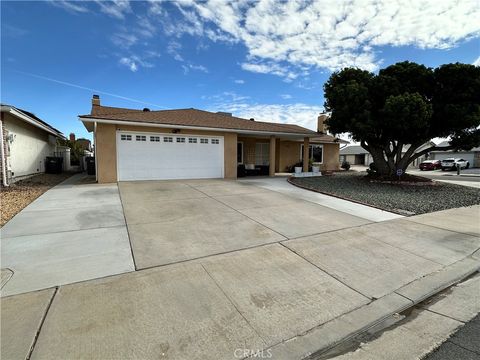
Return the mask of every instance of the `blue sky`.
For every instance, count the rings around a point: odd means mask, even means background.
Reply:
[[[332,72],[346,66],[354,66],[373,71],[399,61],[410,60],[433,66],[448,62],[480,63],[480,10],[477,1],[416,1],[407,6],[403,2],[367,0],[353,2],[320,0],[282,2],[210,1],[198,3],[188,1],[176,2],[107,1],[75,2],[61,1],[1,2],[1,101],[31,111],[66,134],[74,132],[79,136],[90,137],[77,118],[78,114],[89,114],[92,94],[99,93],[103,105],[139,108],[163,109],[192,107],[215,111],[230,111],[239,116],[260,120],[296,123],[314,129],[317,113],[322,110],[323,100],[322,86]]]

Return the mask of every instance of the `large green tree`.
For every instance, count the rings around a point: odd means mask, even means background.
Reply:
[[[466,64],[446,64],[434,69],[410,62],[401,62],[380,70],[377,74],[355,68],[346,68],[338,72],[333,73],[325,85],[325,109],[332,113],[327,123],[330,131],[336,134],[350,133],[354,141],[360,142],[361,146],[371,154],[379,173],[383,175],[394,175],[397,169],[406,170],[407,166],[417,158],[434,150],[468,150],[480,144],[480,67]],[[436,137],[450,137],[449,146],[440,148],[433,146],[417,151],[423,144]],[[402,153],[404,145],[408,150]]]

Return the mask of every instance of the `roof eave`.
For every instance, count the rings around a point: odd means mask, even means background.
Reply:
[[[36,127],[50,134],[63,140],[66,140],[66,138],[63,134],[52,129],[48,127],[34,119],[25,114],[14,107],[7,105],[2,105],[2,111],[8,112],[10,114],[30,124],[31,125]]]

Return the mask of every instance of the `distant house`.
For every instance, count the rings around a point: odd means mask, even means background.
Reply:
[[[359,145],[351,145],[340,149],[340,163],[343,163],[345,161],[349,162],[352,165],[368,165],[374,161],[369,153],[369,152]]]
[[[441,160],[448,158],[461,158],[469,162],[471,167],[480,167],[480,147],[475,147],[468,151],[455,151],[451,150],[445,151],[432,151],[430,154],[430,159]],[[436,146],[443,147],[450,146],[448,141],[444,141]]]
[[[5,185],[23,178],[39,173],[45,172],[45,161],[47,156],[54,156],[56,151],[57,138],[65,139],[64,135],[58,130],[36,116],[32,113],[10,105],[1,104],[1,120],[0,133],[1,165],[0,169],[2,176],[2,183]]]
[[[359,145],[351,145],[340,149],[340,163],[346,161],[353,165],[363,165],[367,166],[373,162],[373,158],[369,152]],[[428,157],[426,155],[422,155],[411,163],[409,166],[414,167],[419,167],[417,166]],[[415,152],[416,153],[420,152],[428,147],[436,145],[431,140],[418,148]],[[404,145],[402,149],[402,155],[408,150],[410,145]]]

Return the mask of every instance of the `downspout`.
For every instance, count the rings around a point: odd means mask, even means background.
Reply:
[[[3,126],[3,122],[0,118],[0,138],[1,158],[1,164],[2,178],[2,182],[3,186],[8,187],[9,185],[7,181],[6,170],[5,152],[4,149],[4,139]]]

